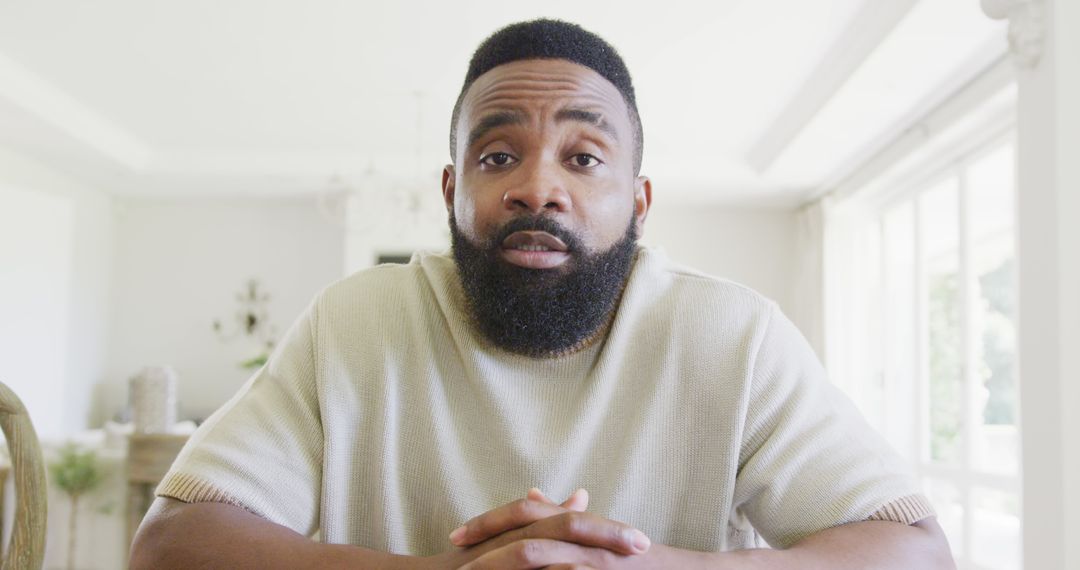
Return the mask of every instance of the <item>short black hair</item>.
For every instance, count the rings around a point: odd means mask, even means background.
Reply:
[[[509,25],[497,31],[483,41],[472,56],[462,89],[453,110],[450,134],[450,147],[451,161],[455,160],[458,121],[465,93],[477,78],[497,66],[515,61],[531,59],[564,59],[590,68],[612,83],[621,94],[628,108],[634,135],[634,170],[636,175],[640,170],[643,151],[643,133],[631,77],[625,63],[614,47],[595,34],[573,23],[551,19],[538,19]]]

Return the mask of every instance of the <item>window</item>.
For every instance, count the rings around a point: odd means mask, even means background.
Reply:
[[[827,312],[831,313],[827,362],[834,377],[893,444],[910,459],[937,511],[961,568],[1003,570],[1020,568],[1020,477],[1016,351],[1015,151],[1010,133],[993,140],[922,181],[904,185],[892,200],[837,207],[835,230],[830,240],[831,271]]]

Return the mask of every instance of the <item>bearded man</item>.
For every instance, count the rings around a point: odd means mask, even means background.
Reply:
[[[135,539],[131,568],[831,568],[952,568],[948,546],[928,504],[895,456],[831,386],[805,340],[772,302],[744,287],[688,269],[637,243],[651,203],[651,182],[640,174],[643,136],[629,73],[613,47],[572,23],[540,20],[507,26],[486,40],[474,54],[453,115],[442,192],[452,233],[452,254],[417,254],[409,264],[364,270],[325,289],[297,321],[264,368],[197,431],[157,490],[158,497]]]

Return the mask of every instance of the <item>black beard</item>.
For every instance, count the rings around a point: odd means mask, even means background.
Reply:
[[[495,345],[508,351],[533,357],[555,356],[583,348],[608,321],[618,302],[631,270],[636,249],[636,224],[632,217],[623,237],[606,251],[590,253],[583,248],[579,239],[548,216],[524,216],[513,219],[504,226],[485,245],[475,245],[459,231],[453,214],[449,218],[453,254],[465,295],[476,324],[485,337]],[[508,263],[500,257],[501,243],[512,233],[525,230],[543,231],[561,239],[566,245],[570,259],[560,267],[549,269],[530,269]]]

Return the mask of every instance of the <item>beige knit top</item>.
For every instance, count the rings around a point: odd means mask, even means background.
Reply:
[[[774,303],[745,287],[677,266],[656,250],[641,248],[608,334],[582,351],[556,358],[536,359],[507,353],[483,342],[469,320],[452,258],[445,254],[417,254],[409,265],[386,265],[359,272],[325,289],[291,328],[266,365],[238,393],[199,428],[156,492],[185,502],[218,501],[237,505],[301,533],[390,552],[429,555],[449,549],[448,533],[469,518],[525,495],[535,485],[552,498],[563,498],[580,486],[590,491],[590,511],[641,528],[654,542],[706,552],[757,546],[761,536],[775,547],[786,547],[812,533],[839,524],[873,518],[912,523],[933,513],[900,460],[826,379],[822,367],[801,335]]]

